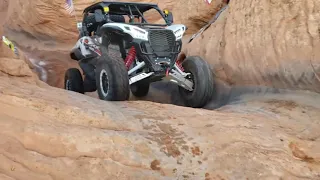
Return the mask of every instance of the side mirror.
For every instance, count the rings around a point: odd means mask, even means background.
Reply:
[[[101,9],[98,9],[94,11],[95,19],[96,22],[101,22],[105,20],[105,18],[103,14]]]
[[[171,12],[168,10],[164,10],[163,12],[165,16],[165,18],[169,23],[170,24],[174,23],[173,22],[173,17],[172,12]]]

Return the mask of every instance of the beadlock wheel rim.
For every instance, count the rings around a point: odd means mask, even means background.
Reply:
[[[66,80],[65,86],[67,90],[71,90],[71,84],[70,80]]]
[[[106,71],[106,70],[103,69],[100,73],[100,88],[103,95],[105,98],[108,94],[109,90],[109,82],[108,75]]]

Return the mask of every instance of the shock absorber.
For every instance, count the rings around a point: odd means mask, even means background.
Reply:
[[[127,69],[129,69],[131,65],[135,59],[136,55],[136,50],[134,46],[132,46],[129,51],[127,57],[126,55],[125,64]]]
[[[182,65],[182,63],[179,59],[177,62],[176,60],[176,64],[181,71],[184,71],[184,69]]]

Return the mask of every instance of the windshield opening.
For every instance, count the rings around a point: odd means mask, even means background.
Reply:
[[[145,5],[125,5],[119,6],[119,5],[117,5],[113,4],[109,5],[110,10],[109,13],[111,15],[120,15],[124,16],[125,20],[125,24],[126,23],[137,25],[148,25],[163,26],[167,26],[167,24],[166,20],[160,10],[160,9],[151,6]]]

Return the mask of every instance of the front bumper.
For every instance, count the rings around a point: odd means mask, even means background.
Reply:
[[[156,37],[150,37],[149,35],[149,41],[134,39],[131,44],[135,47],[137,53],[137,57],[139,60],[143,60],[150,69],[150,71],[152,71],[156,74],[161,74],[165,75],[166,72],[168,68],[171,69],[174,65],[178,56],[181,51],[182,45],[182,41],[180,40],[176,41],[175,38],[174,34],[172,32],[172,36],[171,34],[167,35],[160,35]]]

